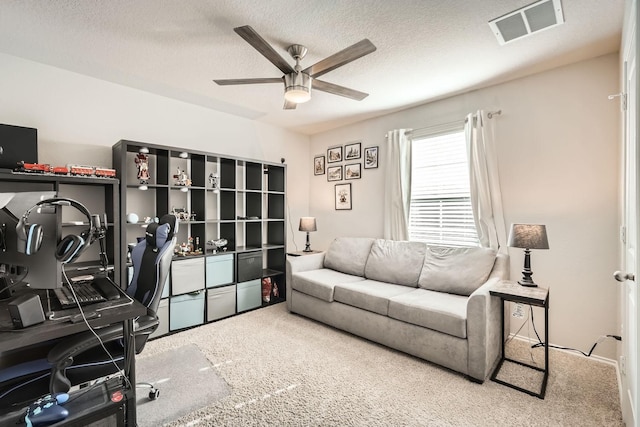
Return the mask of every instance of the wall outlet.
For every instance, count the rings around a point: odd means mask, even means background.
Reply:
[[[522,319],[525,317],[524,314],[524,308],[523,304],[518,303],[514,303],[512,309],[512,317],[520,319]]]

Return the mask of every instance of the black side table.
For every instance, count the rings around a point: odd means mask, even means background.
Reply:
[[[549,356],[548,337],[549,321],[548,317],[549,301],[549,293],[548,289],[537,287],[524,287],[514,282],[506,281],[501,281],[490,290],[490,295],[500,297],[502,306],[501,317],[502,332],[501,353],[501,358],[492,375],[491,380],[501,384],[542,399],[545,395],[549,371]],[[544,368],[542,368],[519,361],[507,358],[505,355],[504,306],[505,301],[509,301],[517,303],[521,303],[529,305],[543,307],[545,316],[545,340],[544,344],[545,358],[545,363]],[[512,362],[544,373],[541,388],[539,393],[525,389],[516,385],[508,383],[497,378],[504,361]]]

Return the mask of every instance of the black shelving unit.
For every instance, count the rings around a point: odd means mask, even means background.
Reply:
[[[121,182],[120,213],[123,222],[120,230],[121,250],[119,258],[122,265],[127,265],[127,243],[135,243],[137,238],[143,236],[145,224],[170,212],[185,212],[179,226],[178,243],[198,242],[203,252],[184,256],[176,255],[172,264],[172,273],[161,304],[161,326],[155,336],[183,329],[284,300],[285,290],[286,238],[285,213],[286,187],[286,165],[141,142],[122,140],[113,146],[113,165]],[[261,280],[268,277],[276,284],[279,297],[270,297],[268,303],[262,300]],[[150,176],[143,182],[139,180],[136,158],[146,156]],[[218,250],[206,243],[223,238],[227,240],[226,250]],[[176,178],[183,171],[187,173],[191,185],[181,185]],[[121,279],[125,284],[129,281],[130,269],[124,268],[121,273]],[[134,212],[140,220],[136,223],[124,222]],[[256,302],[256,293],[259,289],[260,293]]]

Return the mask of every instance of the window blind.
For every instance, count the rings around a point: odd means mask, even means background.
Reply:
[[[453,132],[431,136],[415,137],[412,141],[412,180],[409,226],[409,238],[413,241],[420,241],[432,245],[463,247],[479,246],[470,199],[469,172],[464,131],[458,130]]]

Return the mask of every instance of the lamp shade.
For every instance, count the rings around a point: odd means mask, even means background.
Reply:
[[[284,76],[285,82],[285,92],[284,96],[287,101],[295,103],[303,103],[309,101],[311,98],[311,89],[312,79],[308,74],[300,72],[293,72]]]
[[[299,231],[310,232],[317,231],[316,221],[316,217],[300,217]]]
[[[549,249],[547,234],[545,225],[535,224],[512,224],[509,237],[508,246],[512,247],[528,249]]]

